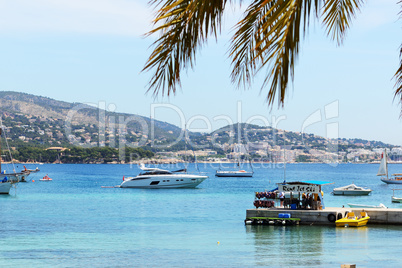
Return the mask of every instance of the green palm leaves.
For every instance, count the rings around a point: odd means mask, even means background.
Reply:
[[[258,72],[265,72],[265,78],[261,90],[268,88],[267,99],[268,104],[272,105],[277,98],[278,104],[283,105],[289,83],[293,82],[295,65],[298,57],[300,42],[306,33],[311,20],[320,18],[327,31],[327,35],[341,45],[352,20],[365,2],[364,0],[255,0],[250,2],[244,13],[243,19],[236,25],[229,52],[232,60],[232,66],[231,81],[241,87],[249,87]],[[205,43],[211,34],[216,38],[219,33],[223,13],[229,1],[225,0],[154,0],[150,2],[158,8],[158,12],[154,21],[155,27],[148,35],[159,34],[159,38],[154,42],[154,49],[145,66],[143,71],[154,71],[147,90],[157,94],[168,95],[175,93],[180,84],[181,71],[194,65],[196,53]],[[396,74],[398,88],[396,94],[402,95],[402,66]]]

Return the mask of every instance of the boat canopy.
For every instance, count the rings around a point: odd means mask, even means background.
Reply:
[[[297,184],[306,185],[318,185],[323,186],[321,185],[335,184],[332,182],[322,181],[314,180],[311,180],[307,181],[299,181],[291,182],[277,183],[279,186],[279,184],[286,185],[284,184],[293,185]]]
[[[279,192],[284,192],[313,193],[320,193],[321,195],[321,186],[323,185],[332,184],[334,183],[323,181],[312,180],[310,181],[301,181],[289,182],[277,183]]]
[[[321,181],[317,180],[311,180],[307,181],[301,181],[309,184],[311,184],[322,185],[320,186],[325,185],[334,184],[334,182]]]
[[[157,169],[159,170],[146,171],[148,172],[141,173],[138,175],[163,175],[172,174],[172,172],[165,170]]]

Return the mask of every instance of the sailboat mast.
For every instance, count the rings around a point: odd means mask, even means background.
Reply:
[[[284,180],[286,183],[286,159],[285,148],[285,144],[283,148],[284,158]]]
[[[385,164],[386,168],[386,171],[387,179],[389,179],[388,174],[388,168],[387,155],[387,151],[385,147],[385,160],[386,166]]]
[[[184,156],[185,157],[184,160],[185,164],[183,165],[185,165],[185,169],[188,169],[188,160],[189,158],[187,156],[187,127],[185,122],[184,135],[184,143],[185,141],[184,148],[185,151]]]

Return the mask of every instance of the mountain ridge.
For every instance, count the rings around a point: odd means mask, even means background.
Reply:
[[[76,102],[70,103],[32,94],[9,91],[0,91],[0,99],[1,115],[11,143],[16,147],[29,145],[41,147],[58,146],[77,146],[87,147],[106,146],[118,148],[124,144],[133,147],[142,147],[156,152],[161,151],[176,151],[183,150],[187,147],[183,135],[183,130],[175,125],[135,114],[112,112],[104,110],[85,104]],[[298,154],[309,153],[319,150],[330,152],[335,145],[338,151],[345,152],[355,149],[391,148],[396,146],[378,141],[370,141],[358,138],[354,139],[329,139],[309,133],[302,133],[249,124],[241,123],[222,127],[210,133],[187,132],[189,141],[195,149],[215,150],[220,154],[233,150],[233,143],[248,144],[249,149],[261,154],[263,150],[277,150],[286,146],[290,146],[295,150],[299,150]],[[120,124],[119,118],[130,121]],[[155,133],[150,133],[152,128]],[[66,121],[71,118],[71,122]]]

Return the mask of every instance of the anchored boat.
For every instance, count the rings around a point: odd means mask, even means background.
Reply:
[[[240,169],[236,170],[217,170],[215,174],[216,177],[253,177],[254,171],[253,172],[253,167],[250,160],[250,163],[251,171],[241,170],[240,167],[241,166],[240,159],[240,153],[242,149],[241,149],[243,145],[235,145],[234,148],[233,153],[237,154],[237,167]]]
[[[186,169],[183,169],[175,171],[170,171],[157,168],[148,168],[141,164],[140,169],[146,172],[140,174],[135,177],[123,177],[123,181],[120,187],[123,188],[195,188],[209,176],[201,175],[188,174]]]
[[[387,154],[386,150],[382,153],[380,165],[377,176],[387,176],[385,177],[381,177],[381,181],[388,184],[402,184],[402,174],[392,174],[392,176],[390,178],[388,175],[388,171]]]
[[[395,203],[402,203],[402,197],[396,197],[395,194],[395,190],[402,190],[402,189],[393,189],[393,195],[391,199],[392,202]]]
[[[48,177],[47,173],[42,179],[39,180],[42,181],[51,181],[53,180],[49,177]]]
[[[251,177],[253,176],[253,172],[248,172],[244,170],[232,171],[217,170],[215,176],[218,177]]]
[[[351,184],[349,185],[333,189],[333,192],[331,192],[335,195],[367,195],[371,193],[372,191],[371,189],[357,186],[355,184]]]
[[[19,182],[24,180],[29,176],[30,172],[29,171],[23,172],[25,171],[19,172],[15,172],[15,168],[14,167],[14,172],[9,172],[8,174],[5,170],[3,171],[2,172],[1,160],[1,156],[0,159],[0,194],[9,194],[11,187]],[[2,131],[2,122],[0,117],[0,137],[1,139]],[[8,146],[7,139],[4,140],[6,140],[7,148]],[[1,150],[1,146],[0,147],[0,152]],[[13,160],[12,157],[11,160]],[[0,144],[1,145],[1,141]]]

